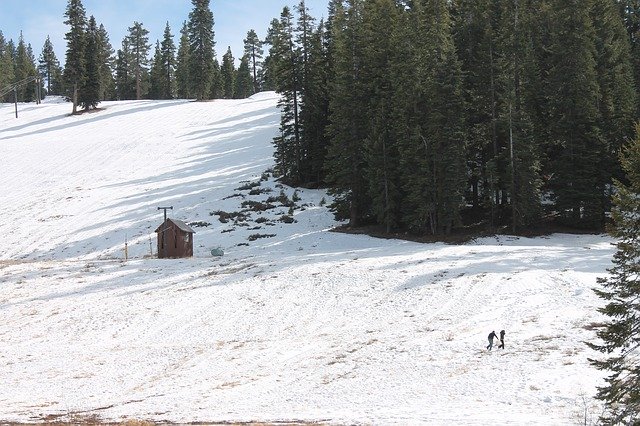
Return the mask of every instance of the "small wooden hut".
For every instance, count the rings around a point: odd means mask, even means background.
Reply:
[[[184,222],[176,219],[167,218],[155,231],[157,235],[158,258],[185,258],[193,256],[193,234],[196,232]]]

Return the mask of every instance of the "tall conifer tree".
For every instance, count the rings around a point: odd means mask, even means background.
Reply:
[[[108,34],[103,24],[100,24],[98,30],[98,46],[100,69],[100,78],[101,82],[100,87],[100,100],[111,100],[116,98],[115,88],[114,69],[115,65],[114,50],[110,42]]]
[[[289,8],[285,7],[282,11],[278,25],[272,28],[273,32],[269,35],[270,52],[273,62],[275,89],[281,96],[277,106],[281,109],[280,135],[274,139],[275,151],[274,155],[276,161],[275,172],[291,184],[297,184],[301,182],[301,157],[302,159],[299,95],[300,91],[299,62],[297,55],[297,50],[294,45],[294,31],[293,22],[294,18]]]
[[[308,149],[306,163],[306,182],[312,186],[324,186],[325,178],[325,169],[324,165],[327,152],[328,139],[327,133],[329,110],[330,61],[328,51],[328,35],[324,21],[321,21],[310,40],[308,65],[309,69],[305,90],[304,108],[306,113],[307,120],[305,124],[304,136],[307,140]]]
[[[181,36],[176,57],[176,68],[175,72],[176,88],[176,93],[178,98],[187,99],[191,97],[192,92],[190,86],[190,53],[188,29],[186,21],[185,21],[181,30]]]
[[[364,141],[365,167],[368,186],[367,191],[370,197],[372,210],[377,222],[385,226],[387,233],[397,228],[400,220],[401,193],[400,195],[398,139],[393,128],[395,124],[393,118],[396,97],[394,79],[399,78],[396,72],[396,48],[399,41],[397,37],[401,13],[394,0],[375,0],[365,3],[363,11],[361,37],[363,45],[361,78],[363,82],[364,95],[367,102],[359,107],[364,110],[367,129],[367,136]]]
[[[250,65],[249,63],[250,59],[247,55],[244,55],[236,72],[234,84],[234,98],[239,99],[243,99],[247,98],[253,94],[255,88]]]
[[[603,193],[605,189],[601,177],[602,160],[607,155],[601,130],[598,126],[601,121],[599,106],[601,95],[598,85],[595,34],[590,12],[593,0],[582,1],[572,0],[554,0],[552,10],[552,29],[550,47],[552,53],[550,74],[548,81],[550,92],[554,94],[550,101],[550,122],[551,140],[555,142],[551,149],[554,170],[553,187],[560,220],[567,225],[589,228],[598,228],[603,225],[604,213]]]
[[[629,186],[616,182],[617,191],[614,200],[612,235],[617,239],[617,250],[613,259],[613,267],[608,270],[609,276],[598,281],[603,286],[595,292],[608,303],[598,311],[610,318],[597,332],[600,342],[590,344],[591,347],[605,354],[607,358],[591,360],[592,364],[610,374],[606,379],[606,385],[599,388],[597,397],[605,402],[606,411],[600,422],[606,425],[636,425],[640,420],[640,324],[638,320],[640,313],[640,126],[636,126],[635,140],[621,153],[621,160],[629,182]]]
[[[116,92],[118,100],[136,99],[136,80],[134,70],[134,60],[127,37],[122,42],[122,47],[117,51],[116,66],[116,75],[115,79],[116,83]]]
[[[244,41],[244,54],[247,56],[253,82],[253,92],[256,93],[260,91],[261,86],[259,78],[264,51],[262,42],[256,34],[255,30],[252,29],[248,31],[246,39]]]
[[[55,52],[49,36],[47,36],[39,60],[38,69],[44,80],[46,82],[47,94],[52,95],[57,94],[61,94],[62,86],[61,77],[62,79],[62,69],[58,60],[55,54]],[[1,83],[0,87],[4,87]]]
[[[332,208],[339,219],[349,219],[349,226],[358,227],[370,213],[370,201],[367,190],[367,183],[365,179],[365,162],[362,142],[366,137],[366,119],[361,108],[353,107],[367,102],[363,93],[362,73],[364,65],[362,61],[362,46],[359,34],[361,32],[363,0],[346,0],[344,7],[338,3],[332,27],[332,43],[334,75],[330,100],[330,111],[328,132],[330,139],[326,164],[328,184],[332,187],[330,191],[334,196]]]
[[[625,29],[623,19],[618,9],[612,0],[594,0],[592,10],[592,16],[595,32],[596,60],[596,68],[599,92],[600,97],[598,102],[600,117],[599,127],[605,147],[604,158],[602,158],[601,173],[602,187],[607,188],[611,187],[612,177],[621,179],[622,175],[618,160],[620,151],[624,142],[632,137],[633,124],[636,117],[637,97],[630,51],[630,46]],[[603,196],[607,198],[604,202],[608,210],[610,194],[606,190]]]
[[[77,110],[78,94],[77,92],[84,83],[86,77],[85,62],[86,57],[85,53],[86,45],[85,33],[87,25],[86,13],[81,0],[68,0],[64,23],[70,27],[65,36],[67,42],[66,59],[64,69],[64,77],[69,95],[73,102],[73,113],[75,114]]]
[[[144,28],[142,23],[135,21],[132,27],[129,27],[129,33],[126,37],[130,48],[133,61],[133,71],[136,83],[136,99],[142,99],[146,92],[146,80],[148,75],[149,53],[151,47],[148,36],[149,31]]]
[[[199,100],[208,99],[210,92],[214,69],[214,58],[215,54],[214,31],[213,29],[214,23],[213,15],[209,6],[209,0],[192,0],[193,8],[189,15],[188,27],[189,51],[189,78],[191,93]]]
[[[492,228],[501,224],[500,209],[507,200],[505,193],[507,185],[505,162],[503,156],[505,145],[505,132],[501,134],[498,124],[501,99],[498,86],[498,60],[499,54],[497,37],[501,7],[507,1],[477,0],[457,0],[453,9],[454,21],[454,35],[463,73],[465,77],[464,86],[468,135],[467,164],[469,169],[470,203],[474,209],[485,217]]]
[[[14,83],[14,68],[11,47],[0,30],[0,90],[10,90],[10,83]],[[13,97],[13,93],[7,93],[4,98],[8,100],[9,96]],[[0,98],[1,103],[4,99]]]
[[[175,89],[176,49],[169,24],[167,21],[165,28],[160,48],[162,69],[163,67],[162,89],[160,94],[162,99],[171,99],[174,97]]]
[[[164,82],[163,78],[164,74],[164,70],[162,62],[162,55],[161,51],[160,42],[156,41],[155,51],[153,56],[151,62],[152,63],[149,76],[150,76],[149,97],[151,99],[163,99],[162,95],[163,91],[163,86]]]
[[[14,71],[14,77],[17,82],[27,78],[37,76],[36,66],[31,54],[29,47],[25,42],[21,31],[16,52]],[[17,88],[17,93],[18,101],[23,102],[30,102],[36,99],[35,94],[35,82],[31,82],[25,85],[22,85]]]
[[[90,16],[86,33],[85,64],[86,75],[80,93],[78,101],[82,108],[86,111],[97,107],[101,97],[101,78],[100,74],[101,64],[101,41],[98,27],[94,17]]]
[[[223,56],[223,60],[221,66],[221,75],[223,83],[223,98],[228,99],[234,99],[235,75],[236,72],[234,63],[235,59],[234,58],[230,46],[227,50]]]
[[[415,41],[418,55],[415,60],[418,81],[422,91],[418,96],[424,100],[417,102],[418,115],[409,145],[405,146],[403,155],[405,164],[409,161],[414,162],[418,173],[403,178],[407,192],[407,199],[405,220],[408,226],[416,231],[442,235],[449,234],[459,222],[459,216],[463,201],[464,183],[466,179],[466,170],[464,161],[466,136],[465,132],[463,86],[461,67],[457,57],[452,35],[451,21],[446,0],[425,0],[414,6],[417,39]]]
[[[529,93],[523,87],[528,84],[528,70],[534,68],[534,53],[530,44],[532,28],[538,25],[526,6],[527,2],[523,0],[514,0],[500,3],[498,26],[496,31],[497,61],[496,87],[501,99],[498,105],[497,114],[499,133],[505,140],[504,161],[507,165],[506,184],[510,209],[510,231],[515,233],[531,225],[538,223],[541,217],[541,201],[540,156],[534,133],[534,126],[528,106],[527,97]]]

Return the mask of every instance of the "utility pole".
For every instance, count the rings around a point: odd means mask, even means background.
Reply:
[[[14,92],[14,96],[15,110],[15,114],[16,120],[18,117],[17,98],[17,86],[14,86],[13,90]]]
[[[158,207],[157,210],[163,210],[164,212],[164,219],[163,226],[161,229],[161,233],[162,247],[158,247],[158,254],[160,258],[160,249],[164,250],[165,248],[165,229],[164,224],[166,223],[167,219],[167,210],[173,210],[173,206],[168,206],[170,207]]]
[[[168,206],[170,207],[158,207],[157,210],[164,210],[164,220],[166,223],[167,217],[167,210],[173,210],[173,206]]]

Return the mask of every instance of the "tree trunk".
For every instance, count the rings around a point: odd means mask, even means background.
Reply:
[[[76,114],[77,113],[78,95],[77,81],[74,85],[72,99],[73,105],[72,114]]]

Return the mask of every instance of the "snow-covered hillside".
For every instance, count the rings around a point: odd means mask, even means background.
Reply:
[[[610,237],[561,235],[532,239],[509,237],[488,238],[460,246],[387,240],[328,232],[336,224],[324,205],[328,198],[324,192],[281,187],[266,171],[273,165],[271,139],[277,133],[279,117],[274,93],[264,93],[247,100],[200,103],[180,101],[134,101],[101,104],[103,111],[70,118],[68,104],[21,105],[17,120],[10,105],[0,105],[0,421],[64,420],[95,417],[115,421],[131,419],[179,422],[307,422],[390,425],[582,424],[596,420],[600,409],[592,398],[603,374],[591,368],[586,358],[596,356],[582,342],[594,338],[589,324],[603,319],[594,310],[601,303],[591,290],[609,265],[613,249]],[[156,227],[163,221],[158,206],[174,206],[168,215],[191,224],[196,231],[194,259],[156,260]],[[506,329],[506,349],[486,351],[488,333]],[[210,255],[217,246],[225,250],[222,258]]]

